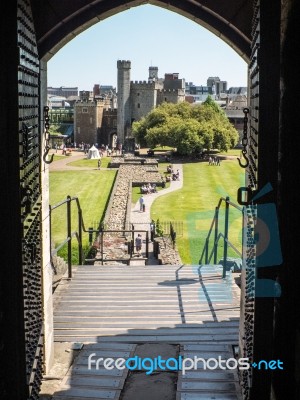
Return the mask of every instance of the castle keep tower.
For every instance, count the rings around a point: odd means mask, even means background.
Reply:
[[[131,61],[119,60],[117,62],[118,75],[117,80],[117,101],[118,105],[117,122],[117,133],[118,139],[120,143],[124,144],[124,140],[127,135],[126,134],[131,125],[130,110],[130,79]]]

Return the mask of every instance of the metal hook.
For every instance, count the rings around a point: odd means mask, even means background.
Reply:
[[[50,148],[48,145],[46,148],[46,150],[43,156],[43,161],[47,164],[51,164],[53,162],[54,154],[52,154],[50,160],[47,160],[47,158]]]
[[[241,158],[237,158],[237,159],[239,163],[240,167],[245,168],[247,168],[249,164],[249,159],[246,154],[246,151],[244,150],[242,150],[242,157],[245,157],[243,158],[247,161],[243,164],[242,165]]]

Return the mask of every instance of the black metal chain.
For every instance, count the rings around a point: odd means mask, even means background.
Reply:
[[[243,168],[247,168],[249,164],[249,159],[247,155],[248,137],[248,120],[249,108],[244,108],[243,110],[244,114],[244,117],[243,124],[244,122],[243,131],[242,146],[243,148],[241,152],[241,157],[242,157],[247,161],[243,164],[241,161],[241,158],[238,158],[239,165]]]
[[[43,157],[43,159],[46,164],[50,164],[53,162],[54,154],[52,154],[50,160],[47,160],[47,158],[50,148],[51,150],[49,135],[50,135],[49,132],[50,125],[49,120],[50,120],[49,115],[49,108],[50,107],[46,106],[44,108],[44,125],[45,145],[45,151]]]

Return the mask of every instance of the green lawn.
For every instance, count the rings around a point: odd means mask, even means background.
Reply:
[[[96,159],[83,159],[79,160],[68,163],[68,165],[73,166],[79,167],[83,167],[98,168],[98,160]],[[102,157],[101,160],[101,168],[107,168],[110,161],[111,161],[111,157]]]
[[[174,150],[174,147],[166,146],[159,146],[154,148],[151,150],[158,151],[169,151]]]
[[[183,221],[183,235],[177,235],[177,244],[183,263],[197,264],[213,217],[214,210],[221,196],[230,196],[231,200],[236,203],[236,196],[237,188],[244,185],[244,172],[235,160],[221,161],[221,166],[209,166],[207,162],[189,163],[183,164],[184,185],[181,190],[159,197],[154,203],[151,210],[151,216],[154,220],[167,221]],[[82,206],[85,228],[97,227],[102,217],[115,176],[116,171],[110,170],[97,171],[92,169],[88,171],[59,171],[50,173],[50,204],[53,205],[65,199],[67,195],[78,197]],[[66,238],[66,205],[57,210],[53,211],[52,226],[52,233],[56,246]],[[237,247],[241,248],[241,223],[240,212],[230,208],[230,233],[229,238]],[[132,195],[132,203],[136,202],[140,196],[140,188],[133,188]],[[72,230],[77,230],[77,215],[74,206],[72,215],[73,225]],[[90,162],[95,167],[96,160],[81,160],[70,164],[85,165]],[[164,174],[168,163],[158,163],[159,171]],[[220,212],[220,231],[224,221],[224,206]],[[222,257],[223,249],[221,245],[218,258]],[[88,245],[88,237],[86,233],[84,243]],[[228,256],[237,256],[230,250]],[[62,249],[60,255],[65,255],[66,251]],[[75,240],[73,240],[74,248],[76,245]]]
[[[58,161],[64,158],[66,157],[64,155],[60,155],[54,154],[53,161]]]
[[[231,156],[240,156],[241,150],[242,149],[230,149],[226,152],[220,152],[220,154]]]
[[[236,196],[237,188],[244,185],[244,173],[241,169],[236,161],[231,161],[222,161],[221,166],[209,166],[208,163],[201,162],[197,163],[188,163],[183,165],[184,183],[183,188],[178,191],[168,194],[157,199],[154,203],[151,210],[151,219],[163,221],[173,221],[171,220],[183,221],[183,235],[177,237],[177,244],[183,263],[197,264],[213,217],[214,211],[220,197],[224,197],[229,196],[232,201],[236,203]],[[240,212],[234,209],[230,208],[230,231],[229,240],[241,248],[241,231],[242,227],[241,223]],[[224,206],[220,212],[220,218],[219,227],[223,226],[224,218]],[[217,256],[222,257],[222,248]],[[236,256],[230,249],[229,255]]]
[[[90,227],[97,228],[102,216],[115,178],[116,172],[111,170],[101,171],[84,171],[64,171],[50,172],[50,204],[54,205],[65,199],[69,195],[72,197],[78,197],[80,202],[84,223],[87,230]],[[56,246],[61,243],[67,236],[66,213],[66,205],[52,211],[52,234],[53,240]],[[72,202],[72,231],[76,231],[78,226],[77,219],[77,211],[75,206],[75,202]],[[88,243],[88,234],[84,234],[83,240],[86,246]],[[60,255],[65,257],[66,249],[62,249]],[[72,245],[76,248],[76,239],[74,239]]]

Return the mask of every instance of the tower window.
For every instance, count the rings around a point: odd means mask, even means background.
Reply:
[[[140,103],[138,103],[137,106],[137,108],[140,108]]]

